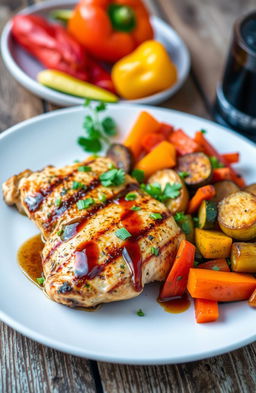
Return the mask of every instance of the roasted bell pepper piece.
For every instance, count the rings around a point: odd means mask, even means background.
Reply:
[[[141,0],[81,0],[75,8],[73,13],[68,23],[68,30],[83,46],[89,50],[92,55],[99,59],[110,62],[114,62],[133,51],[136,47],[146,40],[153,39],[153,31],[150,22],[148,13]]]
[[[31,54],[37,58],[42,64],[48,68],[62,71],[82,80],[88,80],[87,63],[87,59],[83,47],[70,36],[62,26],[55,24],[50,24],[43,18],[37,15],[16,15],[12,20],[12,33],[17,42]]]
[[[37,15],[16,15],[12,21],[12,34],[20,45],[39,60],[46,68],[61,71],[81,80],[88,81],[110,91],[114,92],[114,86],[112,82],[110,74],[105,70],[94,59],[90,59],[86,54],[84,48],[77,42],[73,38],[62,26],[48,23],[45,19]]]
[[[134,52],[133,52],[120,60],[113,66],[112,73],[112,78],[115,86],[119,94],[126,99],[136,99],[148,96],[166,89],[175,83],[177,79],[177,73],[175,65],[172,62],[165,48],[159,41],[150,40],[140,45]]]
[[[42,84],[53,89],[69,94],[80,97],[103,101],[108,102],[115,102],[119,99],[117,96],[110,92],[92,84],[84,81],[82,81],[67,74],[59,71],[53,70],[44,70],[39,72],[37,76],[37,80]]]

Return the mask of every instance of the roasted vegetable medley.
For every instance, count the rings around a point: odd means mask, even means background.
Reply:
[[[206,130],[197,131],[192,139],[182,130],[156,120],[149,112],[142,111],[123,144],[114,144],[110,146],[107,153],[117,166],[130,173],[140,182],[142,190],[166,205],[185,234],[186,239],[181,241],[175,261],[160,291],[159,300],[163,302],[173,298],[183,296],[186,291],[194,298],[196,319],[198,323],[208,322],[217,320],[219,315],[218,302],[249,300],[249,305],[256,308],[256,279],[253,274],[256,273],[256,184],[246,185],[244,179],[232,166],[239,161],[239,152],[221,154],[209,143]]]

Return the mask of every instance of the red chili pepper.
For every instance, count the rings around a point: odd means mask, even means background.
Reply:
[[[48,23],[45,19],[37,15],[16,15],[12,20],[12,33],[17,42],[25,49],[34,56],[47,68],[64,72],[79,79],[88,81],[103,88],[110,90],[114,92],[114,86],[112,82],[110,74],[99,64],[95,60],[88,57],[83,47],[60,25]]]

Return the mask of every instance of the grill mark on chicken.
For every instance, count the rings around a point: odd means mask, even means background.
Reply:
[[[126,194],[132,191],[138,190],[139,186],[135,183],[131,184],[127,184],[125,188],[122,191],[108,199],[103,205],[103,203],[95,205],[89,210],[88,210],[86,214],[80,217],[78,221],[74,222],[75,223],[65,225],[65,228],[71,227],[66,236],[65,235],[65,229],[64,230],[64,234],[62,237],[62,241],[58,241],[52,248],[43,260],[42,262],[43,264],[48,261],[48,260],[62,243],[65,241],[71,240],[76,234],[82,230],[87,223],[89,219],[99,212],[98,211],[105,209],[119,199],[123,198]],[[109,227],[103,230],[99,231],[97,238],[102,235],[109,230]],[[140,206],[147,202],[148,197],[140,201]],[[113,225],[120,221],[119,217],[113,224]]]
[[[90,184],[85,188],[80,190],[72,195],[66,200],[63,201],[61,206],[51,212],[47,220],[43,225],[45,229],[49,231],[49,230],[54,222],[55,222],[68,210],[77,202],[82,198],[95,189],[100,185],[100,182],[98,178],[92,180]]]
[[[111,249],[104,250],[108,255],[104,263],[100,264],[95,264],[90,272],[86,275],[78,278],[74,277],[73,281],[78,288],[79,288],[85,284],[85,281],[90,280],[94,278],[100,274],[106,267],[109,263],[113,262],[118,258],[123,255],[123,249],[127,246],[127,242],[124,242],[122,246],[114,247]],[[171,215],[163,212],[161,219],[151,222],[148,226],[136,233],[136,235],[132,237],[128,240],[135,243],[146,237],[150,231],[163,224]],[[70,263],[70,260],[66,260],[62,265],[59,265],[55,271],[58,273],[62,271],[62,269]],[[97,237],[92,239],[86,243],[92,242],[96,242],[99,233],[97,233]],[[178,235],[174,235],[169,241],[170,242]],[[53,274],[54,271],[54,266],[50,273]],[[140,286],[135,286],[135,290],[140,288]],[[111,231],[111,227],[107,229]],[[113,227],[115,226],[113,223]]]
[[[61,184],[69,180],[74,174],[74,173],[78,171],[77,167],[76,169],[72,169],[72,171],[65,176],[59,176],[56,181],[51,184],[45,189],[41,189],[33,195],[29,195],[24,199],[24,203],[25,203],[28,210],[31,214],[34,214],[40,207],[43,201],[47,199],[48,197],[54,190],[57,187]],[[88,162],[85,163],[88,165],[94,162],[96,160],[92,160]]]

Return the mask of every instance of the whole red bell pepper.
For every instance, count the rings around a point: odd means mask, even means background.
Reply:
[[[81,0],[74,10],[68,24],[68,30],[95,58],[113,63],[129,53],[130,53],[139,45],[146,40],[153,39],[153,30],[149,19],[149,15],[142,1],[140,0]]]
[[[94,60],[88,57],[83,46],[79,43],[61,26],[57,24],[50,24],[43,18],[37,15],[26,15],[21,14],[15,16],[12,20],[12,34],[17,42],[32,55],[36,57],[46,68],[52,69],[64,72],[79,79],[87,81],[109,90],[114,91],[114,87],[109,73],[99,64]]]

